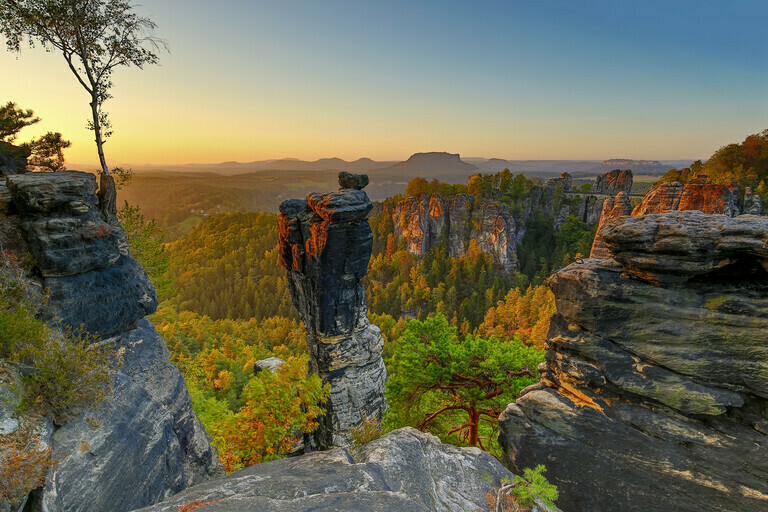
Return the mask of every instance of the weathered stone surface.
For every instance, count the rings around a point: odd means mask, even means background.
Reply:
[[[381,357],[383,342],[379,329],[368,321],[365,291],[361,280],[366,273],[371,253],[373,236],[365,216],[372,206],[365,193],[360,190],[343,190],[332,194],[310,194],[307,201],[289,200],[281,205],[278,221],[280,261],[288,270],[288,281],[294,303],[306,328],[311,371],[320,375],[323,381],[331,384],[331,395],[319,429],[306,444],[320,447],[348,445],[348,431],[368,416],[380,417],[386,406],[383,395],[386,370]]]
[[[42,310],[42,318],[76,328],[82,327],[89,333],[101,336],[110,336],[134,328],[138,320],[155,312],[157,305],[155,292],[143,268],[131,257],[122,256],[118,262],[106,270],[96,270],[73,276],[46,278],[44,283],[51,297]]]
[[[713,184],[707,176],[701,175],[687,181],[684,187],[678,182],[671,182],[663,183],[648,193],[631,214],[636,217],[648,214],[660,213],[677,210],[683,211],[696,210],[711,214],[723,214],[729,216],[739,216],[738,199],[738,189],[735,185],[729,186]]]
[[[147,320],[142,320],[137,328],[108,341],[124,351],[124,364],[113,376],[114,390],[103,409],[92,413],[93,420],[80,419],[66,424],[54,433],[52,443],[54,449],[67,455],[49,476],[41,498],[48,511],[125,511],[155,503],[187,487],[223,473],[220,463],[210,445],[211,441],[191,408],[191,401],[180,372],[169,360],[169,354],[163,340]]]
[[[23,234],[43,276],[50,277],[70,276],[98,269],[105,269],[113,265],[120,256],[118,237],[119,228],[105,222],[96,206],[95,191],[95,178],[91,174],[72,171],[63,171],[49,174],[31,173],[7,177],[7,182],[13,204],[20,213],[20,220]]]
[[[737,196],[737,188],[714,184],[705,176],[699,176],[689,180],[686,184],[683,190],[677,210],[696,210],[711,214],[724,214],[728,216],[733,216],[738,215]]]
[[[626,217],[618,219],[602,228],[600,234],[618,262],[623,264],[632,275],[651,282],[681,282],[726,266],[737,260],[750,259],[768,266],[768,225],[765,218],[753,216],[742,216],[735,218],[722,215],[709,215],[696,211],[686,212],[674,212],[664,215],[648,215],[642,218]]]
[[[191,488],[159,504],[145,508],[141,512],[171,512],[186,504],[197,502],[212,503],[204,508],[213,512],[259,511],[290,512],[310,511],[389,512],[395,510],[421,512],[488,511],[485,501],[486,493],[503,479],[514,477],[492,455],[475,448],[462,448],[441,444],[437,437],[409,428],[404,428],[392,432],[356,450],[353,454],[341,448],[260,464]]]
[[[364,220],[372,208],[372,204],[363,190],[347,189],[343,189],[335,192],[321,194],[317,193],[312,193],[307,196],[307,201],[311,209],[324,220],[327,222],[347,222]]]
[[[551,321],[543,380],[506,409],[500,419],[504,464],[514,471],[539,463],[547,464],[547,478],[558,486],[561,508],[570,511],[692,511],[760,510],[768,508],[768,270],[765,266],[768,219],[750,216],[733,218],[690,211],[619,219],[603,229],[609,248],[621,248],[615,259],[590,259],[570,265],[549,279],[559,311]],[[686,260],[696,263],[682,272],[684,278],[670,279],[666,273]],[[679,260],[658,263],[672,253]],[[636,279],[637,268],[644,269],[643,280]]]
[[[753,194],[750,187],[746,187],[744,199],[744,209],[743,213],[753,215],[762,215],[764,211],[764,208],[761,196],[758,194]]]
[[[354,174],[343,171],[338,174],[339,184],[342,189],[352,189],[361,190],[367,186],[369,182],[368,176],[364,174]]]
[[[628,195],[623,191],[617,193],[616,198],[606,198],[604,201],[597,232],[590,253],[590,257],[604,259],[612,257],[612,254],[606,245],[600,233],[602,228],[608,223],[623,216],[629,216],[632,212],[632,207]]]
[[[667,182],[661,184],[656,188],[647,193],[643,198],[641,202],[632,212],[632,216],[637,217],[647,214],[660,213],[677,210],[683,190],[683,186],[678,182]]]
[[[631,170],[627,169],[625,170],[615,169],[611,171],[596,177],[592,189],[592,193],[614,197],[621,192],[628,196],[631,192],[633,184],[633,174]]]

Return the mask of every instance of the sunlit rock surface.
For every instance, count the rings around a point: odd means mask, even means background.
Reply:
[[[373,236],[366,217],[373,206],[364,191],[353,188],[342,188],[335,192],[324,194],[309,194],[306,200],[292,199],[281,204],[278,219],[280,261],[288,269],[288,281],[294,303],[306,328],[311,371],[320,375],[324,382],[331,384],[331,395],[326,407],[327,412],[311,443],[318,447],[348,446],[348,431],[367,417],[381,417],[386,405],[383,393],[387,373],[382,357],[383,341],[378,327],[368,322],[365,290],[361,280],[366,273],[371,253]],[[345,177],[339,181],[350,187],[365,180]]]
[[[105,221],[97,209],[95,177],[91,174],[71,171],[53,173],[31,173],[8,176],[7,187],[11,205],[0,218],[4,230],[16,231],[16,241],[3,236],[3,247],[23,259],[27,250],[35,262],[41,285],[48,290],[48,298],[42,306],[41,316],[65,327],[84,329],[97,338],[93,341],[109,343],[122,354],[123,365],[113,373],[114,390],[101,409],[51,430],[48,441],[62,459],[48,475],[43,490],[27,503],[31,510],[66,511],[125,511],[154,503],[224,471],[194,410],[180,371],[170,361],[165,343],[145,316],[155,311],[157,303],[154,290],[144,270],[128,253],[123,232],[119,225]]]
[[[503,462],[513,471],[540,463],[547,464],[547,476],[560,490],[559,506],[568,511],[720,511],[768,509],[768,233],[768,218],[751,216],[730,217],[692,212],[677,212],[636,218],[622,217],[600,231],[615,259],[590,259],[566,267],[549,280],[558,308],[549,332],[543,385],[521,397],[502,414],[500,441],[504,450]]]

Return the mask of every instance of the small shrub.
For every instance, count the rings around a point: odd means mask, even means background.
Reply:
[[[531,505],[538,499],[550,507],[554,507],[555,503],[558,498],[558,492],[556,486],[549,483],[547,479],[542,475],[546,470],[545,466],[541,464],[534,469],[526,468],[523,472],[523,476],[516,476],[512,483],[514,487],[512,492],[520,503],[525,506]]]
[[[67,420],[90,408],[97,407],[111,391],[112,350],[108,345],[94,343],[94,339],[79,332],[57,332],[34,316],[34,309],[30,304],[30,284],[19,269],[6,261],[0,268],[0,356],[10,364],[23,365],[26,369],[21,387],[24,397],[23,406],[27,412],[31,409],[44,416],[50,415],[58,422]]]
[[[350,429],[351,448],[354,449],[366,444],[382,436],[387,433],[387,429],[383,427],[381,419],[374,416],[363,417],[363,421],[358,425]]]

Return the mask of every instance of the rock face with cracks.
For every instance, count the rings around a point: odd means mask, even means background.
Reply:
[[[354,187],[367,181],[347,175],[339,177],[342,189],[328,194],[309,193],[306,200],[292,199],[281,204],[278,225],[281,263],[288,269],[288,281],[294,303],[305,326],[310,357],[310,370],[331,385],[331,396],[326,405],[326,414],[308,444],[315,447],[348,446],[348,431],[367,417],[381,417],[386,405],[383,394],[386,371],[382,357],[383,339],[378,328],[368,322],[365,291],[361,280],[366,273],[371,253],[373,236],[366,217],[373,207],[365,192]]]
[[[603,228],[600,233],[615,259],[590,259],[570,265],[549,279],[559,310],[553,317],[549,334],[543,380],[507,408],[500,418],[503,461],[512,471],[539,463],[547,464],[547,476],[560,492],[559,506],[568,511],[719,511],[768,509],[768,226],[768,218],[746,215],[734,218],[691,211],[621,218]]]
[[[9,176],[4,180],[9,200],[0,217],[1,224],[16,232],[16,237],[2,236],[2,249],[11,251],[21,258],[30,256],[34,259],[41,286],[48,290],[48,299],[42,307],[41,316],[64,327],[83,328],[96,337],[95,342],[106,342],[123,354],[123,365],[113,372],[113,391],[101,409],[52,429],[45,441],[63,458],[48,474],[44,487],[28,499],[29,510],[68,511],[126,511],[151,504],[224,471],[194,410],[180,371],[170,361],[166,344],[144,316],[153,312],[157,305],[154,289],[144,270],[129,254],[124,234],[119,224],[103,219],[97,207],[95,178],[92,174],[70,171],[52,173],[30,173]]]

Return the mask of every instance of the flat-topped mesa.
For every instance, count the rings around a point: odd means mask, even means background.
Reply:
[[[695,512],[733,510],[768,510],[768,458],[764,454],[768,441],[768,218],[749,215],[734,217],[691,211],[676,211],[639,217],[620,216],[599,231],[612,258],[582,260],[555,273],[548,282],[556,300],[557,312],[551,319],[543,381],[527,391],[499,417],[504,462],[513,472],[547,460],[547,478],[559,487],[561,508],[571,511],[625,512],[630,510]]]
[[[362,279],[366,273],[372,250],[373,236],[366,217],[373,206],[362,189],[368,182],[367,176],[340,173],[339,180],[341,187],[337,192],[309,194],[306,200],[292,199],[281,203],[278,221],[280,260],[288,271],[288,281],[294,303],[305,326],[311,371],[320,375],[324,382],[331,384],[331,397],[326,405],[327,413],[309,442],[318,447],[347,446],[349,430],[371,416],[381,417],[386,405],[383,394],[386,371],[382,357],[383,339],[377,326],[370,324],[367,317],[367,304]]]

